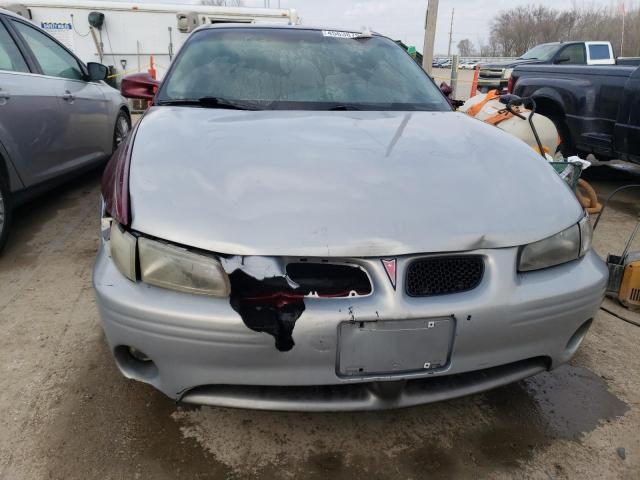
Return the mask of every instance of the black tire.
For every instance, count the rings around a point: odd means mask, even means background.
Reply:
[[[115,151],[120,144],[124,140],[131,129],[131,120],[129,116],[126,111],[120,110],[115,123],[113,138],[113,151]]]
[[[556,153],[560,152],[565,159],[571,156],[578,155],[573,144],[570,132],[568,127],[563,119],[556,117],[549,117],[554,124],[558,132],[560,139],[560,143],[557,148]]]
[[[8,236],[12,213],[11,198],[8,186],[8,182],[0,172],[0,252],[1,252],[6,243]]]

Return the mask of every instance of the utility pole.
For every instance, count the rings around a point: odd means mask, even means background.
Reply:
[[[624,0],[621,6],[622,12],[622,28],[621,47],[620,56],[623,57],[624,55],[624,50],[625,30],[625,24],[626,10],[625,3]]]
[[[423,53],[423,68],[430,76],[432,73],[432,66],[434,54],[434,48],[438,9],[439,0],[428,0],[425,23],[425,35]]]
[[[459,55],[455,54],[452,58],[451,71],[451,87],[452,89],[451,98],[455,100],[458,89],[458,75],[459,59]]]
[[[451,57],[452,36],[453,32],[453,27],[455,8],[454,9],[453,7],[451,17],[451,21],[449,35],[448,54],[446,56]]]

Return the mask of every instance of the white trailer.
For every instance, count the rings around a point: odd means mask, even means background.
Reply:
[[[32,2],[20,3],[0,1],[0,6],[20,14],[48,32],[69,48],[84,62],[96,61],[112,67],[114,74],[118,77],[122,74],[148,70],[153,55],[158,78],[164,75],[173,57],[190,33],[200,25],[214,23],[274,23],[295,24],[300,22],[295,9],[282,9],[208,6],[187,4],[162,4],[67,0],[36,0]]]

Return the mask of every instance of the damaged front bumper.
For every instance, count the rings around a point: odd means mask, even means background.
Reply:
[[[602,300],[608,271],[593,250],[580,260],[541,271],[520,274],[516,272],[517,248],[479,250],[472,253],[483,257],[485,270],[480,284],[472,290],[455,294],[416,298],[405,294],[405,270],[416,255],[397,258],[397,285],[393,285],[381,259],[347,259],[368,272],[373,293],[336,298],[304,297],[304,308],[292,330],[293,347],[286,351],[276,348],[272,335],[249,328],[227,298],[212,298],[171,291],[126,279],[115,267],[103,243],[94,268],[94,286],[105,333],[123,375],[151,384],[173,399],[193,403],[262,409],[322,411],[376,409],[408,406],[465,395],[514,381],[567,362],[578,348]],[[444,352],[425,351],[423,368],[408,369],[387,360],[393,341],[386,344],[373,334],[363,345],[389,345],[363,361],[365,365],[378,360],[387,367],[383,373],[350,370],[343,365],[348,354],[357,357],[358,348],[344,349],[345,324],[350,332],[391,329],[406,345],[406,357],[420,358],[410,336],[402,333],[396,322],[433,328],[447,344]],[[131,352],[144,352],[144,358],[132,356]],[[416,336],[424,331],[416,327]]]

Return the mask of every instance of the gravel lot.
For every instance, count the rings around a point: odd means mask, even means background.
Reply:
[[[0,264],[0,479],[100,479],[249,478],[272,479],[307,478],[357,479],[400,478],[640,478],[640,329],[601,310],[580,352],[569,366],[497,390],[448,402],[397,411],[351,414],[289,414],[178,406],[148,386],[124,379],[117,370],[107,348],[96,311],[91,284],[91,270],[98,243],[98,210],[99,172],[93,172],[17,210],[14,230]],[[618,200],[595,238],[599,253],[619,250],[633,224],[640,194],[627,194]],[[604,166],[590,173],[600,193],[640,178],[629,174],[613,174]],[[640,316],[607,301],[607,307],[637,322]]]

